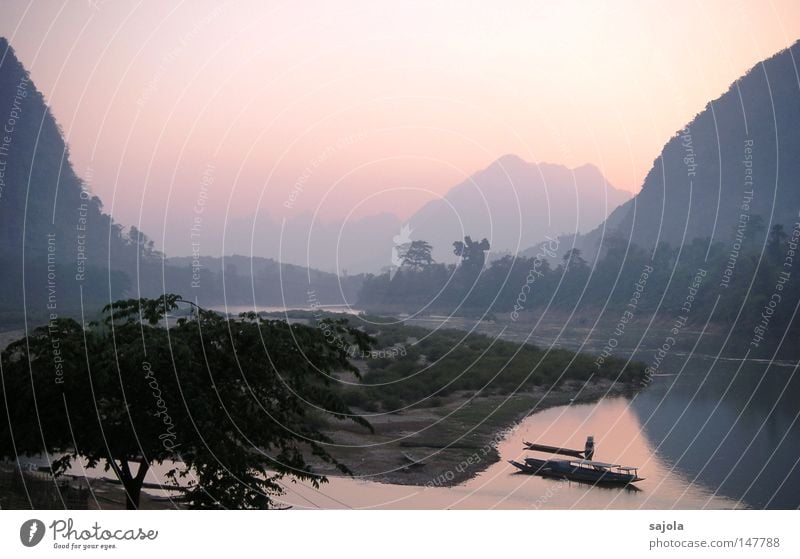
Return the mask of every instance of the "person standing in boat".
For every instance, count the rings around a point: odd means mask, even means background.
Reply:
[[[584,456],[586,460],[592,460],[593,458],[595,448],[594,437],[591,435],[587,437],[584,452]]]

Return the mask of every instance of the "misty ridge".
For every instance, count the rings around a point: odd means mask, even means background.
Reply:
[[[614,210],[606,221],[590,232],[543,240],[515,256],[496,259],[479,270],[465,266],[409,266],[404,274],[369,276],[361,292],[360,307],[401,311],[416,303],[431,312],[458,312],[493,318],[503,312],[512,322],[527,316],[531,324],[545,311],[561,311],[575,327],[590,318],[596,324],[613,320],[630,302],[633,287],[643,275],[648,283],[636,301],[636,312],[655,321],[691,323],[708,316],[711,323],[738,324],[731,338],[742,344],[728,348],[739,356],[747,350],[760,351],[799,331],[793,320],[800,300],[796,269],[800,236],[800,105],[796,64],[800,42],[757,65],[669,140],[647,176],[640,193]],[[581,318],[572,319],[576,310]]]
[[[797,95],[799,86],[797,62],[800,43],[796,44],[758,64],[731,85],[728,91],[708,104],[698,115],[670,138],[648,173],[639,194],[613,211],[605,223],[590,233],[579,237],[575,246],[589,252],[597,249],[602,237],[615,232],[646,248],[651,248],[663,241],[677,246],[699,238],[724,243],[731,241],[731,231],[750,216],[760,216],[765,229],[779,223],[789,229],[797,222],[800,209],[800,146],[800,101]],[[766,237],[765,231],[756,227],[745,233],[749,238],[763,245]]]
[[[229,257],[223,265],[218,258],[203,258],[193,269],[191,260],[178,258],[173,262],[154,247],[154,243],[142,230],[115,222],[104,210],[103,202],[91,192],[91,176],[78,177],[71,164],[62,131],[40,92],[6,40],[0,37],[0,105],[6,129],[5,139],[0,149],[0,256],[6,264],[0,271],[0,325],[19,327],[26,317],[35,322],[44,321],[53,316],[79,316],[82,311],[92,317],[105,303],[129,296],[156,296],[166,290],[198,294],[204,304],[245,304],[254,300],[253,289],[245,289],[237,279],[237,270],[255,278],[264,289],[255,288],[255,299],[259,305],[308,305],[308,290],[314,290],[324,302],[341,302],[342,292],[354,298],[353,287],[340,289],[338,278],[334,275],[262,259],[252,263]],[[228,288],[235,288],[234,295],[225,298],[222,288],[224,269],[229,271]]]
[[[389,212],[347,220],[328,221],[316,219],[309,212],[289,219],[284,226],[264,211],[245,219],[233,219],[225,224],[226,252],[265,257],[340,274],[376,273],[392,265],[392,248],[411,240],[424,240],[433,246],[433,257],[437,262],[454,263],[458,260],[452,250],[452,243],[467,235],[491,239],[493,253],[518,253],[545,238],[592,231],[617,207],[631,198],[630,193],[614,188],[592,164],[571,169],[561,165],[529,163],[514,155],[506,155],[452,188],[441,198],[427,203],[405,221]]]
[[[597,169],[589,165],[572,170],[559,165],[531,164],[509,155],[455,187],[441,200],[428,203],[405,223],[388,212],[344,223],[313,222],[306,214],[289,221],[281,233],[281,224],[263,215],[230,221],[215,232],[212,224],[204,224],[205,248],[226,234],[225,260],[222,254],[192,253],[189,243],[182,243],[185,255],[165,255],[154,248],[154,243],[142,230],[115,222],[103,209],[103,202],[92,194],[91,170],[82,179],[74,172],[62,132],[47,104],[5,38],[0,45],[4,55],[0,69],[0,95],[2,106],[14,111],[15,125],[3,159],[3,192],[0,204],[0,249],[8,261],[17,261],[24,266],[4,268],[0,273],[7,288],[0,297],[0,321],[18,325],[25,315],[45,319],[54,311],[75,315],[82,307],[93,309],[126,295],[155,296],[166,291],[194,294],[204,304],[308,305],[311,291],[324,304],[353,304],[365,272],[378,272],[397,263],[392,260],[405,232],[433,240],[436,258],[455,263],[450,245],[468,230],[497,240],[504,252],[530,245],[544,235],[591,229],[629,195],[608,185]],[[48,309],[48,302],[57,296],[58,308]]]
[[[319,303],[404,313],[443,312],[489,317],[516,309],[517,315],[543,308],[613,308],[625,301],[625,293],[643,265],[653,264],[656,278],[642,308],[653,313],[675,310],[687,282],[702,268],[708,272],[707,288],[725,298],[715,320],[728,320],[745,307],[754,317],[783,270],[793,246],[800,199],[797,183],[800,173],[800,106],[794,56],[800,53],[798,44],[757,65],[668,140],[636,197],[613,187],[592,164],[570,169],[562,165],[528,162],[509,154],[450,189],[443,198],[427,203],[405,221],[388,212],[347,221],[321,222],[303,214],[282,224],[265,212],[225,223],[224,230],[207,229],[203,234],[225,239],[225,254],[161,254],[143,231],[114,222],[103,210],[102,200],[91,194],[91,176],[79,178],[73,170],[61,131],[41,94],[4,39],[0,45],[5,54],[0,67],[0,100],[4,114],[14,116],[13,134],[3,147],[0,250],[7,265],[0,273],[6,288],[0,298],[0,321],[18,325],[24,316],[46,318],[52,311],[73,314],[125,296],[153,297],[165,292],[181,293],[205,305],[308,306],[312,298]],[[541,281],[523,306],[517,300],[533,268]],[[488,246],[470,259],[453,244],[484,240]],[[788,322],[794,303],[783,303],[775,321]],[[423,260],[407,259],[409,247],[425,247]],[[787,285],[786,300],[795,301],[797,281]],[[47,308],[57,289],[58,309]],[[755,281],[762,290],[749,289]]]

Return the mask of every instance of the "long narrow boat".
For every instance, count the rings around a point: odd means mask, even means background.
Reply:
[[[567,460],[549,461],[548,470],[554,475],[560,475],[568,479],[606,484],[624,485],[644,480],[638,476],[638,468],[594,461],[577,459],[575,460]]]
[[[571,449],[535,443],[524,441],[525,449],[533,451],[544,452],[554,454],[560,454],[582,459],[585,458],[585,451]]]
[[[638,468],[594,461],[584,460],[547,460],[527,458],[524,463],[511,460],[510,463],[524,473],[550,477],[559,477],[572,480],[589,482],[607,485],[625,485],[644,480],[638,476]]]
[[[509,463],[513,465],[524,473],[534,475],[541,475],[543,476],[548,475],[550,460],[546,460],[530,458],[526,458],[523,464],[514,460],[509,460]]]

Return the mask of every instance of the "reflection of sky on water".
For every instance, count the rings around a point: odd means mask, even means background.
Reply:
[[[335,477],[317,491],[306,484],[285,483],[288,492],[282,501],[298,508],[579,508],[583,509],[624,508],[797,508],[800,504],[800,426],[797,420],[800,407],[800,384],[793,366],[782,364],[769,366],[766,362],[715,361],[703,355],[687,360],[684,356],[672,355],[660,369],[668,373],[655,377],[653,383],[631,400],[620,398],[607,399],[595,404],[575,405],[549,409],[527,418],[506,436],[498,448],[503,459],[466,483],[452,488],[391,485]],[[595,436],[597,447],[595,460],[638,466],[645,480],[636,484],[639,491],[598,487],[519,474],[506,460],[536,455],[523,450],[523,440],[580,449],[590,434]],[[165,463],[147,475],[152,482],[171,466]],[[98,470],[85,472],[77,465],[72,468],[74,474],[109,475]],[[430,472],[433,480],[442,472]]]
[[[686,359],[685,354],[668,356],[660,370],[666,372],[632,400],[611,399],[595,404],[552,408],[528,418],[499,445],[503,460],[466,484],[450,489],[395,486],[336,479],[317,492],[303,488],[296,488],[285,500],[299,507],[343,507],[434,508],[726,508],[739,507],[796,509],[800,504],[800,421],[800,384],[792,364],[714,359],[705,355]],[[608,489],[517,474],[505,460],[523,458],[523,440],[581,449],[588,434],[593,434],[597,442],[596,460],[639,466],[643,481],[635,485],[642,491]]]
[[[674,358],[669,370],[680,374],[658,377],[650,388],[634,399],[631,407],[660,458],[674,465],[675,470],[703,485],[717,489],[717,494],[740,499],[752,508],[797,508],[800,504],[800,451],[800,430],[797,419],[800,411],[800,383],[793,367],[782,364],[769,366],[766,362],[715,361],[706,357],[696,357],[685,362],[680,358]]]
[[[300,508],[319,507],[436,508],[589,508],[734,508],[736,501],[713,496],[707,488],[697,485],[689,486],[685,477],[662,464],[641,432],[639,422],[625,399],[609,399],[596,404],[552,408],[525,419],[498,447],[503,460],[465,484],[452,488],[426,488],[361,482],[340,478],[333,479],[319,491],[288,484],[290,492],[284,500]],[[527,455],[523,448],[523,441],[537,441],[582,449],[587,434],[594,434],[597,442],[596,460],[641,466],[640,474],[647,479],[637,484],[640,491],[598,487],[572,482],[566,482],[515,473],[516,469],[505,461]]]

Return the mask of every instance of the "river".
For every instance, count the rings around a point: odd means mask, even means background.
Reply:
[[[650,384],[631,398],[605,398],[595,403],[556,407],[531,415],[510,430],[497,446],[502,459],[465,483],[452,488],[394,485],[337,477],[317,490],[306,484],[285,483],[287,492],[280,502],[298,508],[542,508],[573,509],[622,508],[630,509],[763,508],[794,509],[800,507],[800,381],[797,374],[797,363],[725,359],[709,355],[684,353],[676,349],[664,358]],[[636,488],[610,489],[519,474],[506,460],[524,458],[523,440],[573,448],[582,448],[587,435],[594,435],[598,445],[594,459],[639,467],[643,481],[636,484]],[[652,357],[652,348],[628,352],[647,363]],[[157,481],[158,466],[149,481]]]
[[[595,403],[557,407],[529,416],[507,434],[497,447],[503,459],[464,484],[452,488],[391,485],[336,477],[317,491],[306,485],[288,484],[284,503],[300,508],[517,508],[598,509],[797,508],[800,504],[800,430],[798,426],[800,387],[794,364],[757,361],[715,360],[713,356],[697,355],[689,357],[677,353],[668,357],[659,369],[670,372],[653,377],[652,384],[632,398],[607,398]],[[638,466],[645,480],[636,484],[636,489],[610,489],[519,474],[506,460],[526,457],[523,440],[580,449],[589,433],[596,437],[595,460]]]

